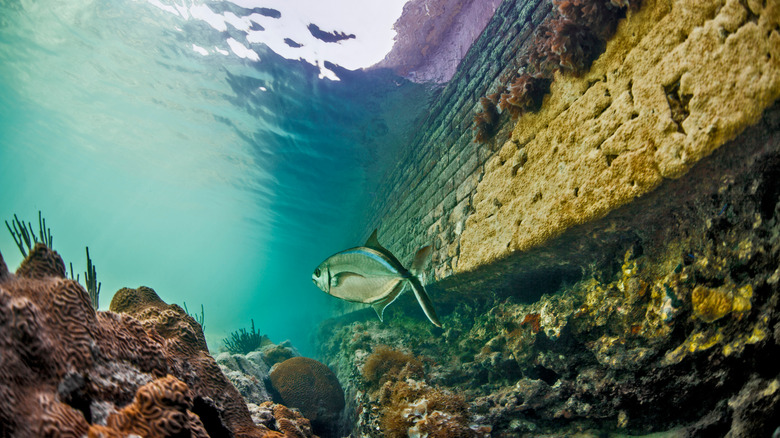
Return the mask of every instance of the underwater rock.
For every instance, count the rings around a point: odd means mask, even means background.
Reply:
[[[314,430],[319,434],[325,436],[336,436],[335,428],[340,414],[345,405],[344,392],[335,374],[325,365],[313,359],[302,357],[295,357],[277,364],[271,369],[270,377],[271,383],[285,405],[299,409],[312,423]]]
[[[187,429],[195,436],[263,437],[276,432],[264,426],[255,425],[241,396],[225,377],[207,351],[199,325],[178,306],[165,304],[150,288],[122,289],[111,307],[134,313],[97,312],[92,308],[88,294],[78,282],[65,278],[63,264],[58,254],[43,245],[36,245],[14,275],[9,274],[0,255],[0,435],[19,437],[60,436],[83,436],[89,432],[96,436],[117,436],[132,433],[146,435],[157,427],[170,428],[171,435]]]
[[[579,278],[554,277],[555,283],[539,291],[540,281],[511,281],[512,288],[479,290],[471,282],[445,291],[453,302],[441,313],[445,331],[433,332],[422,320],[409,317],[402,301],[386,315],[384,324],[355,313],[327,321],[319,333],[321,357],[334,368],[346,391],[351,432],[358,436],[378,437],[383,427],[412,435],[438,422],[415,423],[431,413],[431,391],[462,396],[467,406],[458,415],[473,430],[490,430],[491,437],[565,436],[579,433],[641,435],[663,431],[678,436],[771,436],[777,427],[780,374],[775,364],[780,351],[780,194],[777,183],[780,172],[780,106],[774,105],[760,123],[692,168],[686,176],[665,182],[658,195],[650,195],[583,229],[593,246],[578,246],[577,260],[581,267]],[[546,263],[564,264],[572,251],[570,239],[545,249]],[[622,245],[598,247],[603,228],[634,230],[622,235]],[[654,205],[669,207],[663,215],[653,210]]]
[[[236,388],[247,403],[252,403],[258,405],[267,401],[271,401],[271,396],[266,388],[266,382],[269,378],[269,367],[260,359],[260,355],[255,353],[250,360],[250,355],[232,354],[224,351],[215,358],[218,364],[227,378]]]

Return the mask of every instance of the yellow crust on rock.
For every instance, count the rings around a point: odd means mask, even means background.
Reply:
[[[764,110],[780,96],[780,0],[755,1],[644,0],[642,9],[623,20],[603,55],[593,65],[590,71],[579,79],[558,73],[540,112],[521,116],[511,138],[487,164],[473,200],[474,212],[467,220],[460,240],[461,252],[455,271],[464,272],[511,254],[537,246],[572,226],[594,220],[658,187],[665,178],[679,178],[694,164],[758,121]]]

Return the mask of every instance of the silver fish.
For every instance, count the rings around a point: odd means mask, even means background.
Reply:
[[[405,269],[395,256],[378,242],[376,229],[363,246],[347,249],[328,258],[317,267],[312,276],[312,280],[317,287],[330,295],[348,301],[369,304],[374,308],[380,320],[383,320],[383,310],[402,293],[407,285],[411,286],[418,301],[429,320],[436,326],[441,326],[430,299],[419,277],[432,251],[431,245],[421,248],[416,254],[410,270]]]

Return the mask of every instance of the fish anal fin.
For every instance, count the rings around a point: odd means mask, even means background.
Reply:
[[[355,277],[364,278],[364,276],[353,272],[340,272],[332,277],[331,283],[331,287],[338,287],[342,285],[347,279],[351,277]]]
[[[383,322],[383,313],[386,307],[396,299],[400,295],[404,288],[407,282],[403,281],[398,283],[388,295],[383,299],[372,304],[371,305],[376,312],[381,322]]]
[[[419,276],[423,271],[428,259],[432,252],[433,248],[430,244],[420,249],[416,254],[412,263],[410,271],[414,276]]]

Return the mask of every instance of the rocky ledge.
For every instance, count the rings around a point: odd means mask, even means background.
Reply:
[[[780,433],[780,372],[776,364],[780,353],[780,184],[780,106],[774,104],[758,123],[693,167],[684,177],[666,181],[654,192],[595,221],[572,229],[541,247],[519,255],[512,264],[454,276],[430,287],[445,329],[431,326],[410,297],[401,297],[385,314],[385,323],[378,322],[370,309],[327,321],[320,332],[321,355],[336,371],[347,393],[348,427],[355,436],[461,436],[465,437],[600,436],[611,433],[638,435],[665,432],[666,436],[772,436]]]

